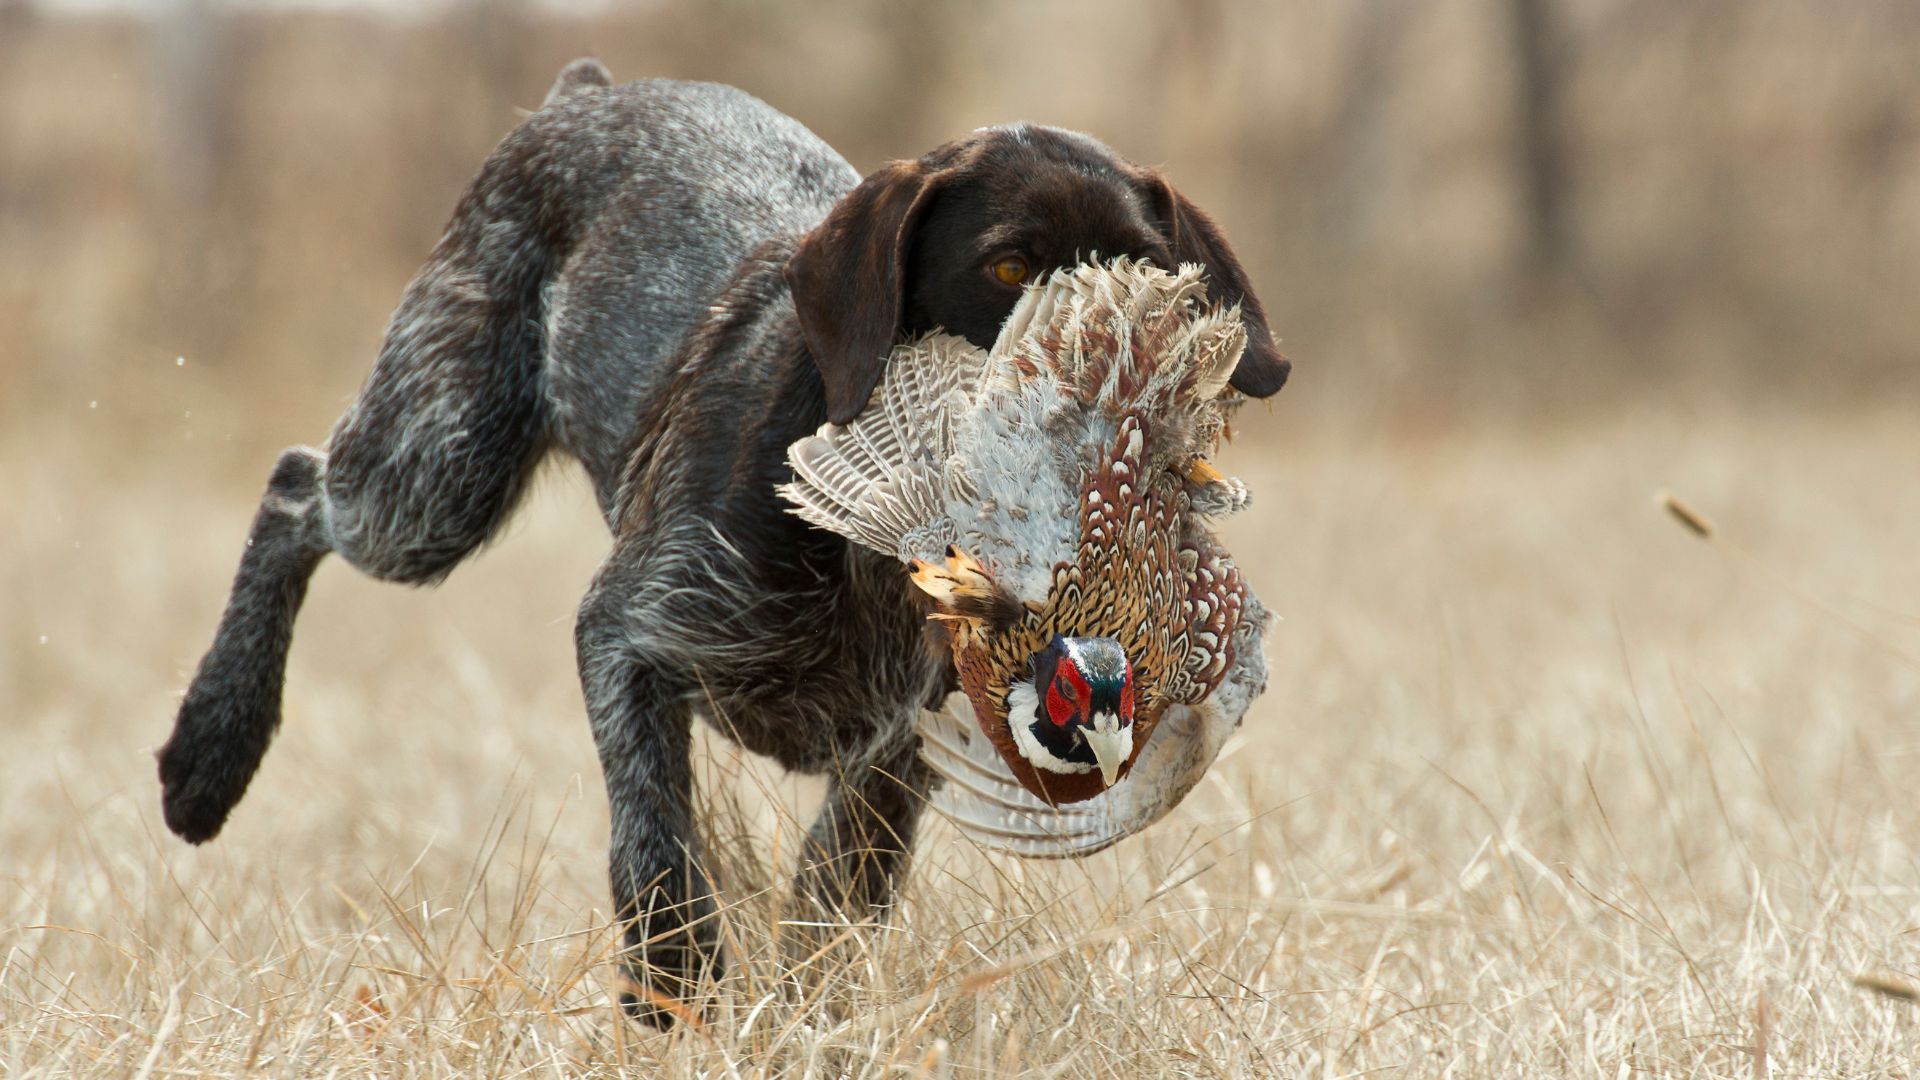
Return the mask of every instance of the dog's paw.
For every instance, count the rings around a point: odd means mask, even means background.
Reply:
[[[621,1008],[630,1018],[660,1030],[668,1030],[677,1022],[696,1028],[702,1026],[701,1007],[702,992],[710,991],[723,970],[717,942],[691,928],[685,933],[641,944],[661,932],[658,926],[652,936],[631,925],[626,932],[627,954],[622,958],[618,989]]]
[[[262,754],[226,735],[235,727],[209,714],[215,710],[232,707],[228,703],[199,701],[191,693],[183,706],[173,735],[157,752],[158,775],[162,786],[162,811],[167,827],[189,843],[202,844],[217,836],[235,805],[244,795]]]
[[[217,836],[237,799],[226,795],[219,785],[209,783],[203,764],[191,750],[180,745],[178,738],[168,742],[158,753],[159,774],[162,786],[162,809],[166,827],[189,843],[201,844]]]
[[[633,1021],[660,1031],[671,1030],[676,1022],[685,1022],[697,1027],[702,1022],[689,1006],[647,986],[628,980],[628,988],[618,993],[621,1010]]]

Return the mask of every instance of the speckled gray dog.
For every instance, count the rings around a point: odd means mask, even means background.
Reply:
[[[495,533],[515,507],[537,462],[556,449],[584,464],[615,542],[578,613],[578,665],[612,808],[611,879],[637,992],[624,999],[637,1015],[664,1024],[654,994],[681,999],[718,953],[690,815],[690,722],[696,711],[745,747],[834,780],[803,857],[799,890],[850,914],[885,907],[908,855],[929,778],[917,755],[915,716],[951,689],[950,662],[925,642],[924,608],[900,567],[790,516],[773,489],[791,476],[784,449],[828,420],[847,421],[865,405],[894,343],[939,327],[988,346],[1027,280],[1095,254],[1205,264],[1217,300],[1241,302],[1251,340],[1232,382],[1253,397],[1275,393],[1288,374],[1243,272],[1214,225],[1155,172],[1130,165],[1087,136],[1026,125],[982,130],[912,161],[893,162],[864,179],[803,126],[737,89],[649,80],[615,87],[599,63],[578,60],[563,72],[545,103],[488,158],[399,306],[369,380],[322,450],[297,446],[281,455],[260,505],[214,642],[190,685],[159,763],[167,825],[194,844],[214,837],[246,789],[276,728],[291,628],[313,569],[329,551],[382,580],[434,584]]]

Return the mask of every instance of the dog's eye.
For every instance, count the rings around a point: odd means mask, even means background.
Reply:
[[[1029,267],[1026,260],[1018,256],[1010,256],[993,263],[992,271],[997,280],[1010,286],[1022,284],[1028,277]]]

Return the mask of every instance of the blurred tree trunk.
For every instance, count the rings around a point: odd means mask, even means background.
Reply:
[[[225,96],[230,92],[223,15],[214,11],[210,0],[173,0],[155,26],[150,39],[159,110],[158,166],[163,195],[178,211],[203,212],[211,201],[227,125]]]
[[[517,123],[516,107],[529,111],[537,108],[553,73],[535,71],[532,53],[534,23],[521,0],[472,0],[458,8],[456,16],[485,93],[485,109],[469,112],[480,126],[475,135],[490,139],[499,133],[502,120],[509,124]]]
[[[1522,280],[1550,286],[1567,272],[1570,259],[1567,213],[1567,173],[1562,142],[1560,101],[1563,78],[1554,54],[1549,0],[1508,0],[1508,17],[1511,40],[1515,117],[1515,172],[1523,224]]]
[[[219,244],[221,220],[231,211],[224,181],[232,179],[233,128],[245,74],[235,69],[240,56],[232,43],[230,16],[215,0],[174,0],[156,16],[146,40],[153,99],[155,137],[149,163],[150,177],[140,194],[155,222],[154,272],[147,285],[149,305],[156,314],[148,328],[183,355],[225,357],[234,330],[226,319],[197,319],[185,314],[220,306],[244,275],[232,248]]]
[[[1155,32],[1150,33],[1151,69],[1160,86],[1159,98],[1166,106],[1139,118],[1132,136],[1157,149],[1161,158],[1189,158],[1185,142],[1216,146],[1233,140],[1220,134],[1239,120],[1230,107],[1230,93],[1220,82],[1220,60],[1226,53],[1225,12],[1221,0],[1186,0],[1182,3],[1161,6]]]
[[[955,87],[956,42],[967,41],[968,5],[946,3],[942,0],[884,0],[879,8],[879,25],[888,44],[886,52],[893,60],[887,95],[875,97],[869,129],[886,158],[912,158],[953,136],[945,131],[943,105]],[[855,163],[864,172],[872,163]]]
[[[1335,115],[1327,133],[1331,144],[1324,156],[1331,164],[1331,179],[1323,185],[1321,230],[1328,250],[1349,261],[1374,258],[1383,189],[1389,182],[1395,155],[1389,114],[1398,79],[1402,41],[1412,9],[1396,0],[1371,0],[1352,9],[1357,24],[1345,52]]]
[[[0,0],[0,93],[6,96],[0,100],[0,154],[10,158],[16,151],[15,116],[16,110],[12,103],[17,97],[13,83],[20,68],[19,54],[25,51],[20,43],[26,36],[37,14],[30,0]],[[21,192],[12,189],[14,184],[24,183],[24,177],[8,166],[11,162],[0,158],[0,225],[4,225],[4,218],[14,207],[14,200]]]

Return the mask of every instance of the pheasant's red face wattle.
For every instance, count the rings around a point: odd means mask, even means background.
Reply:
[[[1004,715],[1010,740],[1030,768],[1062,779],[1098,776],[1102,788],[1111,786],[1131,764],[1137,752],[1132,711],[1132,664],[1124,649],[1113,638],[1054,636],[1048,646],[1030,659],[1031,680],[1015,680],[1009,687]]]
[[[1062,674],[1048,685],[1045,699],[1047,716],[1056,727],[1064,728],[1086,712],[1089,693],[1085,681],[1070,667],[1067,673]]]

